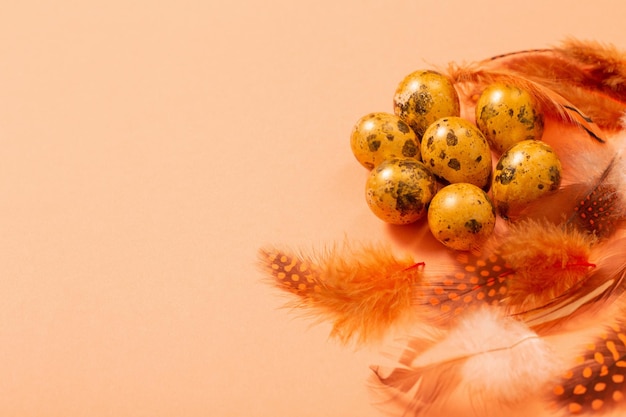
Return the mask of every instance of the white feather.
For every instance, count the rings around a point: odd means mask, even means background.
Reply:
[[[396,407],[404,407],[402,415],[422,416],[427,415],[466,416],[508,415],[515,410],[536,406],[536,398],[546,390],[546,385],[564,369],[556,356],[551,346],[521,322],[505,316],[495,309],[483,309],[461,318],[456,326],[420,353],[417,349],[409,348],[401,355],[399,367],[391,370],[374,369],[380,389]],[[414,341],[409,346],[419,346],[429,343]]]
[[[484,397],[485,402],[494,401],[505,404],[513,405],[526,399],[530,395],[534,396],[538,394],[538,390],[544,387],[547,381],[562,367],[548,343],[527,327],[523,323],[508,317],[501,317],[492,311],[486,311],[470,316],[462,322],[460,327],[448,337],[461,340],[463,348],[468,351],[469,356],[462,368],[463,379],[471,397],[479,396]]]

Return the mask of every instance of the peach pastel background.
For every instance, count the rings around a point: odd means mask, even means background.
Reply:
[[[626,50],[626,3],[620,0],[598,0],[591,2],[529,0],[524,2],[443,0],[243,1],[36,1],[4,2],[0,17],[0,416],[39,416],[210,416],[229,417],[302,416],[379,416],[364,385],[370,363],[378,358],[377,348],[354,350],[327,339],[328,325],[311,325],[280,308],[284,300],[263,283],[255,263],[257,248],[268,243],[306,248],[321,247],[347,238],[357,241],[389,240],[415,249],[418,237],[384,226],[370,214],[363,200],[364,171],[351,156],[347,139],[353,123],[366,112],[391,110],[391,97],[399,79],[414,69],[474,60],[505,52],[552,45],[567,36],[610,42]]]

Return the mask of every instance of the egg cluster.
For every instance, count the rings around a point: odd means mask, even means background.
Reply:
[[[543,117],[538,105],[529,92],[512,85],[494,84],[484,89],[476,103],[474,122],[460,117],[461,104],[456,89],[446,76],[433,70],[419,70],[410,74],[400,82],[393,98],[394,113],[372,113],[363,117],[355,124],[350,140],[352,151],[359,163],[370,171],[366,184],[366,202],[376,216],[391,224],[406,225],[426,217],[432,234],[447,247],[458,250],[468,250],[481,244],[494,230],[497,215],[507,218],[510,213],[558,189],[561,181],[561,162],[550,146],[540,140],[543,133]]]

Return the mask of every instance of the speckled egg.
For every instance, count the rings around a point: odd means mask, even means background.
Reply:
[[[504,217],[508,215],[510,210],[516,210],[537,199],[558,189],[561,182],[562,167],[559,158],[551,147],[544,142],[532,140],[527,140],[518,143],[507,150],[500,158],[495,169],[492,184],[492,193],[497,212]]]
[[[478,248],[493,232],[496,220],[495,209],[487,194],[477,186],[466,183],[455,183],[442,188],[432,199],[428,213],[428,222],[431,232],[436,239],[449,248],[457,250],[467,250]]]
[[[412,158],[400,158],[383,161],[371,171],[366,183],[366,200],[369,207],[376,216],[385,222],[399,225],[412,223],[423,217],[426,213],[430,202],[436,191],[436,182],[432,173],[420,162]]]
[[[488,186],[492,169],[490,147],[484,136],[477,127],[468,121],[459,117],[447,117],[438,120],[429,126],[422,139],[421,146],[422,160],[437,177],[448,183],[456,183],[463,182],[472,184],[482,188]]]
[[[393,114],[377,112],[368,114],[360,119],[353,128],[350,141],[352,151],[359,163],[370,170],[383,161],[387,159],[406,157],[420,159],[419,140],[411,128],[401,119]]]
[[[528,92],[517,87],[496,83],[486,88],[478,99],[476,107],[476,121],[478,128],[482,131],[494,150],[501,153],[513,145],[523,140],[538,140],[542,137],[544,125],[542,115],[535,100]]]
[[[394,96],[394,113],[405,120],[416,133],[420,139],[428,126],[438,119],[443,117],[460,115],[460,104],[458,94],[449,79],[442,74],[431,70],[419,70],[408,75],[399,83]]]

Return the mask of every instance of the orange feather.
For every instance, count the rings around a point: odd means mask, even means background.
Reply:
[[[416,320],[412,305],[413,285],[422,278],[422,266],[409,257],[398,258],[392,254],[389,248],[377,247],[363,247],[356,249],[346,245],[341,248],[331,248],[321,255],[297,255],[280,250],[269,249],[260,251],[261,263],[273,279],[274,285],[297,296],[291,305],[329,320],[333,323],[332,335],[344,342],[355,340],[362,343],[381,339],[390,328],[403,321]]]
[[[557,48],[516,52],[502,55],[468,66],[449,65],[449,74],[466,98],[468,103],[474,103],[483,88],[496,81],[508,83],[528,90],[542,105],[546,115],[577,123],[589,130],[590,134],[600,136],[600,131],[589,125],[593,122],[605,131],[614,132],[622,128],[621,120],[626,110],[626,54],[609,45],[605,45],[595,42],[586,42],[570,39]]]
[[[273,286],[290,295],[290,306],[333,324],[332,335],[344,342],[364,343],[383,339],[392,329],[410,330],[406,346],[399,354],[398,363],[388,368],[374,366],[372,380],[388,406],[396,415],[463,416],[530,415],[618,413],[626,412],[626,293],[626,116],[626,54],[612,47],[592,42],[568,40],[558,47],[505,54],[470,65],[450,64],[447,73],[460,93],[466,113],[470,114],[482,89],[496,81],[526,89],[535,97],[548,121],[543,138],[562,159],[563,184],[556,192],[499,221],[497,232],[481,247],[469,252],[450,252],[440,263],[416,262],[412,256],[397,257],[388,247],[334,247],[321,254],[301,254],[279,249],[261,250],[260,260]]]

